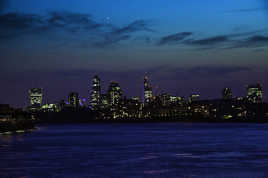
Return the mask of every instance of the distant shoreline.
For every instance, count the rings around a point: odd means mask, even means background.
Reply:
[[[13,121],[15,120],[11,121],[0,122],[0,135],[10,135],[23,133],[30,132],[36,129],[35,125],[32,120],[28,120],[24,119],[26,120]]]
[[[17,134],[28,133],[33,131],[37,129],[35,127],[34,129],[20,130],[14,131],[0,132],[0,135],[12,135]]]
[[[130,123],[128,124],[135,123],[209,123],[207,124],[214,123],[256,123],[263,124],[268,123],[268,119],[236,119],[228,120],[200,119],[172,119],[168,118],[158,119],[128,119],[130,118],[124,119],[125,118],[119,119],[96,119],[88,120],[84,119],[78,120],[77,118],[75,119],[63,120],[54,118],[54,119],[47,120],[43,120],[37,123],[40,124],[76,124],[76,123],[80,124],[89,123],[87,124],[94,123]]]
[[[33,131],[37,129],[36,125],[42,126],[45,125],[60,125],[64,124],[68,125],[83,124],[118,124],[147,124],[152,123],[150,124],[163,123],[170,123],[201,124],[264,124],[268,123],[268,119],[262,120],[210,120],[198,119],[194,120],[180,119],[182,120],[176,119],[165,119],[167,120],[161,119],[119,119],[115,120],[99,120],[77,121],[72,120],[68,121],[62,121],[56,120],[48,122],[43,122],[45,121],[33,123],[32,121],[28,121],[10,122],[5,122],[0,123],[0,136],[9,135],[13,135],[32,132]]]

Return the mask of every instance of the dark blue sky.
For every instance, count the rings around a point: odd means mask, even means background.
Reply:
[[[220,1],[210,0],[172,0],[168,1],[160,0],[119,0],[115,1],[105,0],[48,0],[44,1],[28,0],[0,0],[0,62],[1,86],[0,103],[9,103],[16,106],[27,106],[27,90],[32,87],[44,87],[47,102],[53,102],[60,99],[65,99],[70,91],[78,91],[82,97],[89,97],[90,87],[90,80],[94,74],[99,74],[104,83],[103,90],[105,91],[108,83],[112,80],[119,81],[124,91],[127,96],[141,96],[143,80],[143,74],[148,73],[155,89],[186,97],[194,92],[199,92],[202,98],[211,98],[220,97],[222,87],[232,87],[235,96],[245,96],[245,84],[260,82],[264,85],[264,93],[268,85],[267,73],[268,19],[267,0],[224,0]]]

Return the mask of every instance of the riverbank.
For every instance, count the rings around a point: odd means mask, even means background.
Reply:
[[[13,120],[11,121],[4,121],[0,122],[0,133],[1,135],[6,134],[22,133],[30,131],[34,129],[35,129],[35,127],[34,123],[30,120]]]
[[[107,119],[90,117],[78,117],[80,116],[74,117],[69,117],[57,117],[41,118],[38,122],[38,124],[66,124],[87,123],[268,123],[268,118],[234,118],[230,119],[210,118],[168,118],[170,117],[162,118],[114,118],[116,119],[111,118]]]

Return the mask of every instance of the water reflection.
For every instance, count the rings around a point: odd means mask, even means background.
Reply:
[[[24,134],[20,134],[12,135],[14,134],[10,134],[8,135],[0,135],[0,143],[4,142],[5,143],[10,143],[15,141],[22,142],[24,141]]]
[[[0,136],[0,159],[0,177],[95,177],[145,177],[204,177],[208,178],[213,177],[257,177],[261,175],[268,175],[268,145],[267,141],[268,137],[268,125],[210,124],[192,124],[194,125],[175,123],[158,124],[120,124],[114,125],[104,124],[51,126],[47,126],[30,134]]]

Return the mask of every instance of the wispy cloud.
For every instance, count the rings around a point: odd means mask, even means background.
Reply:
[[[160,45],[172,44],[176,44],[182,41],[193,34],[192,32],[178,32],[180,33],[173,34],[166,36],[162,37],[158,43]]]
[[[268,46],[268,36],[256,35],[254,36],[252,36],[246,39],[244,39],[235,43],[235,44],[230,47],[233,48],[255,48]]]
[[[106,47],[119,42],[122,41],[130,39],[132,36],[130,35],[136,32],[143,31],[150,32],[154,32],[153,28],[152,30],[150,21],[140,20],[138,20],[120,28],[112,28],[114,29],[110,32],[106,33],[105,32],[104,39],[95,43],[94,42],[94,46],[99,47]]]
[[[65,12],[52,12],[44,16],[34,14],[30,14],[12,13],[4,14],[0,16],[0,26],[1,38],[8,39],[16,37],[22,36],[29,33],[33,35],[43,33],[45,33],[49,31],[62,30],[66,32],[90,31],[97,29],[103,26],[103,25],[96,22],[88,15],[84,14]]]
[[[38,29],[45,26],[45,23],[40,16],[32,14],[26,14],[8,13],[10,14],[5,14],[0,16],[0,37],[3,38],[13,38],[26,33],[33,30],[34,29]]]
[[[218,36],[206,38],[195,40],[190,40],[186,42],[187,44],[194,45],[204,45],[208,46],[221,44],[229,41],[229,37],[224,35],[220,36]]]
[[[120,27],[114,24],[110,24],[98,22],[94,17],[88,14],[68,12],[66,11],[53,11],[44,15],[30,14],[14,13],[0,14],[0,38],[2,41],[7,40],[17,40],[27,35],[27,37],[34,35],[42,39],[43,38],[52,43],[56,43],[56,46],[76,45],[84,47],[101,48],[114,47],[124,41],[141,39],[138,32],[147,32],[142,34],[142,40],[147,44],[152,41],[151,35],[154,31],[152,22],[148,20],[136,20]],[[156,44],[157,46],[172,45],[184,45],[198,50],[219,49],[250,48],[255,48],[268,46],[267,39],[266,30],[259,30],[240,33],[225,34],[205,37],[200,36],[191,31],[178,32],[164,36],[152,43]],[[57,40],[52,36],[49,35],[57,35]]]
[[[135,32],[140,31],[144,31],[153,32],[154,30],[150,28],[149,23],[150,25],[150,21],[140,20],[136,20],[138,21],[135,21],[123,27],[116,29],[111,33],[114,34],[119,34],[117,35],[123,34]]]
[[[63,12],[50,12],[48,16],[47,23],[52,27],[63,28],[72,32],[77,32],[81,30],[87,30],[89,31],[101,28],[107,25],[96,22],[89,14],[85,14],[66,12],[67,11]]]
[[[196,35],[193,35],[193,32],[182,32],[162,37],[158,43],[158,45],[162,45],[166,44],[173,45],[179,45],[177,44],[188,46],[198,50],[220,49],[224,49],[245,48],[245,47],[250,48],[263,47],[268,46],[268,41],[267,43],[268,36],[261,34],[265,34],[266,30],[256,30],[258,31],[254,31],[239,33],[234,33],[222,35],[214,36],[209,36],[205,38],[201,38]]]
[[[69,33],[64,37],[68,38],[62,40],[71,40],[71,37],[83,37],[83,42],[87,41],[88,45],[95,47],[106,47],[120,42],[129,39],[133,36],[135,32],[144,31],[148,32],[152,32],[151,26],[149,21],[141,20],[135,21],[126,25],[127,26],[119,27],[113,24],[100,23],[95,20],[92,16],[88,14],[75,13],[63,11],[61,12],[51,12],[43,16],[34,14],[9,13],[0,15],[0,38],[8,40],[12,39],[16,39],[18,37],[26,35],[36,35],[45,36],[52,33],[60,32]]]

